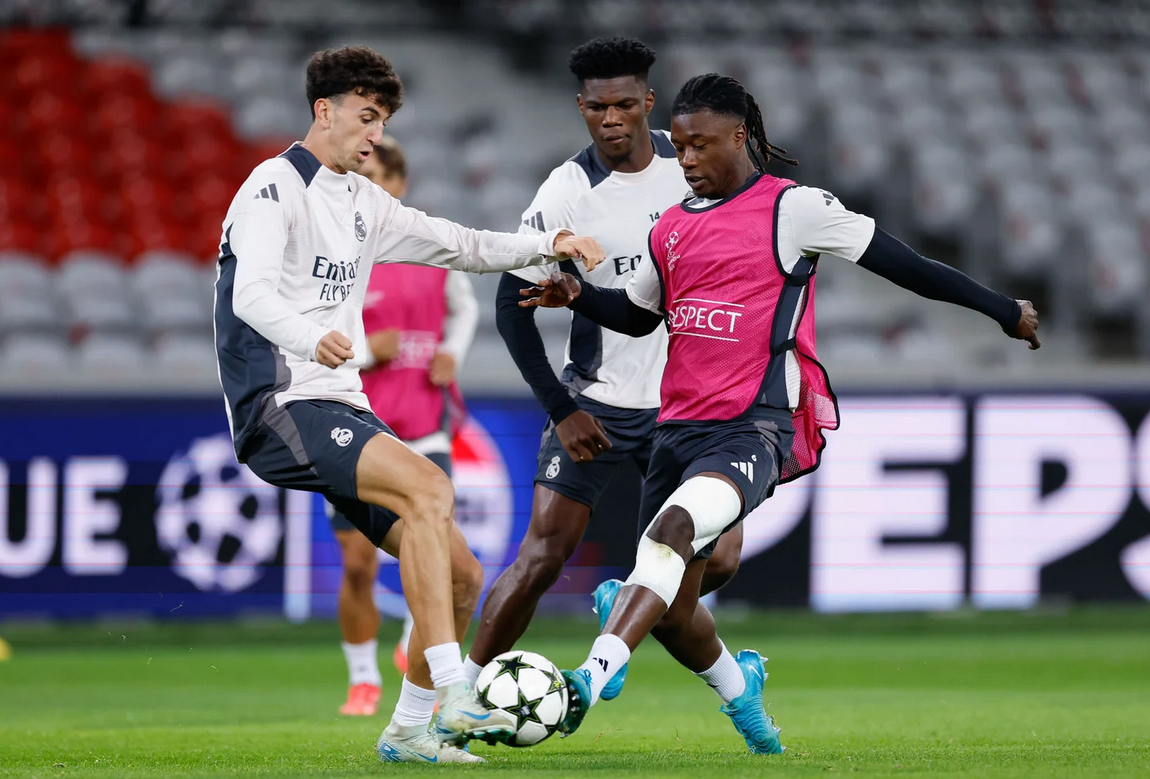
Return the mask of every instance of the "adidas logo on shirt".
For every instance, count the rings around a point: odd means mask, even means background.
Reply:
[[[754,478],[754,464],[749,462],[731,462],[732,467],[737,468],[743,475],[747,477],[749,482],[753,484]]]
[[[523,224],[528,226],[541,232],[546,232],[541,210],[529,218],[524,220]]]
[[[262,188],[252,199],[271,199],[276,202],[279,202],[278,192],[274,183]]]

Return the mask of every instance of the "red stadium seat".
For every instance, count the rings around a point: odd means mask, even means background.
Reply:
[[[118,237],[118,233],[101,224],[72,216],[59,216],[52,224],[47,242],[48,253],[54,260],[58,260],[71,252],[79,250],[90,250],[122,254],[124,241]]]
[[[185,100],[172,103],[164,111],[165,124],[169,133],[188,136],[201,135],[210,135],[234,136],[228,110],[220,104],[209,100]]]
[[[80,79],[81,87],[89,94],[104,99],[113,95],[127,95],[152,100],[150,77],[148,70],[144,65],[132,59],[117,57],[106,57],[90,61]]]
[[[95,131],[111,134],[127,128],[141,133],[154,134],[148,131],[163,113],[160,103],[148,94],[123,92],[104,95],[96,95],[91,98],[94,105],[94,110],[90,118],[90,127]]]
[[[74,91],[83,65],[70,54],[64,55],[57,53],[38,53],[24,55],[15,68],[13,74],[13,80],[20,90],[29,94],[42,90],[47,90],[55,92]]]
[[[43,248],[45,233],[31,224],[24,222],[13,222],[0,219],[0,251],[19,251],[39,254]]]

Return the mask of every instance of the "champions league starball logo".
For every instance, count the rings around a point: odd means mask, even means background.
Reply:
[[[186,452],[178,453],[166,466],[157,488],[156,535],[159,546],[172,557],[174,572],[204,591],[236,592],[247,588],[260,578],[265,564],[275,559],[282,535],[278,490],[259,479],[245,465],[237,464],[229,435],[221,434],[195,440]]]
[[[672,231],[664,244],[667,250],[667,256],[668,270],[673,271],[680,256],[675,250],[675,247],[679,241],[679,235],[676,231]]]

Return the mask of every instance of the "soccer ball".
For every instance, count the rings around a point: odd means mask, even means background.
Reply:
[[[222,434],[195,440],[186,452],[178,453],[166,466],[157,489],[156,534],[160,547],[173,556],[173,571],[204,591],[236,592],[248,588],[262,576],[262,565],[275,559],[283,532],[277,489],[260,480],[246,466],[237,464],[230,438]]]
[[[568,700],[566,683],[557,667],[544,657],[536,653],[520,651],[511,651],[498,656],[482,669],[477,679],[476,690],[479,699],[490,709],[500,709],[517,717],[517,729],[513,737],[506,742],[509,746],[524,747],[539,743],[553,734],[566,713]]]

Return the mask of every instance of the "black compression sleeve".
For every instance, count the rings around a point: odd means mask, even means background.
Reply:
[[[997,321],[1003,329],[1011,333],[1021,318],[1021,308],[1016,301],[982,285],[960,271],[947,265],[921,256],[908,246],[877,227],[872,241],[858,261],[858,265],[900,286],[924,297],[965,307],[979,312]]]
[[[578,407],[565,386],[557,378],[548,360],[544,344],[534,320],[535,308],[522,308],[517,304],[523,299],[519,293],[521,289],[528,288],[534,284],[509,273],[504,273],[500,280],[496,301],[496,320],[497,328],[521,374],[554,423],[558,424],[576,411]]]
[[[581,293],[568,307],[600,325],[617,332],[634,337],[641,337],[652,332],[662,324],[663,317],[633,303],[627,295],[625,289],[603,288],[581,281]]]

